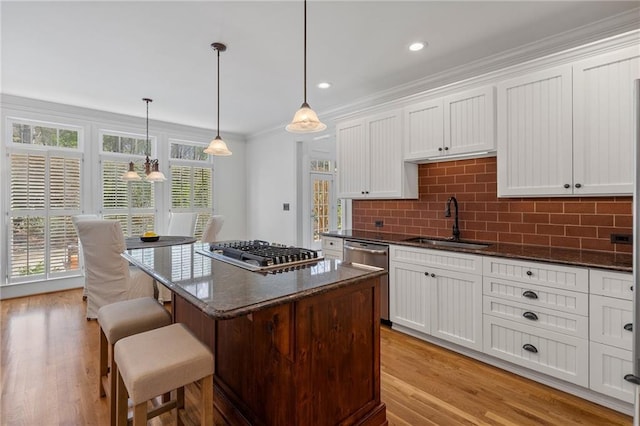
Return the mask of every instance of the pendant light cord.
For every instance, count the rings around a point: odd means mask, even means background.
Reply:
[[[308,103],[307,102],[307,2],[308,1],[304,0],[304,104]]]
[[[219,137],[219,133],[220,109],[220,50],[218,47],[217,52],[217,105],[217,137]]]

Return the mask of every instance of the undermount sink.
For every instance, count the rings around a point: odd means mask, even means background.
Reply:
[[[415,237],[404,240],[404,241],[422,244],[430,246],[452,247],[456,248],[477,249],[481,249],[488,248],[491,244],[473,242],[461,240],[456,241],[452,240],[447,240],[430,238],[422,237]]]

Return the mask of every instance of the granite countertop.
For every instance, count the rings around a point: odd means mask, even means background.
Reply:
[[[354,230],[346,230],[323,233],[321,235],[344,238],[351,238],[366,241],[451,251],[525,260],[544,261],[575,266],[598,268],[628,272],[632,272],[632,255],[624,253],[614,253],[560,248],[498,243],[488,243],[489,247],[481,249],[475,249],[452,247],[432,246],[415,242],[405,241],[417,236],[389,233]]]
[[[159,282],[187,300],[213,319],[228,319],[245,315],[268,307],[290,302],[351,284],[362,280],[384,275],[386,271],[376,268],[355,267],[336,260],[323,260],[298,270],[279,273],[252,272],[230,264],[199,254],[195,250],[208,250],[208,244],[195,243],[193,244],[131,250],[122,254],[126,259],[153,277]]]

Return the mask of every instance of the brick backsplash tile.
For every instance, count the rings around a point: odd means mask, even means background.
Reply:
[[[493,241],[627,253],[631,253],[632,245],[610,244],[609,237],[611,233],[631,233],[632,222],[631,197],[620,197],[498,198],[496,191],[496,158],[488,158],[453,161],[419,165],[419,200],[358,200],[353,202],[353,227],[357,229],[380,230],[373,225],[375,219],[384,218],[385,224],[382,231],[415,235],[447,237],[451,235],[452,218],[444,218],[445,201],[454,194],[460,203],[460,227],[463,238],[487,241]]]

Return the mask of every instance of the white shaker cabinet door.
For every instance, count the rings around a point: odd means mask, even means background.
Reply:
[[[367,126],[367,136],[369,143],[370,166],[369,175],[369,186],[367,196],[373,198],[398,198],[402,195],[403,151],[402,143],[401,110],[395,110],[370,117],[366,120]]]
[[[339,124],[336,128],[338,171],[338,189],[337,194],[338,198],[361,198],[365,197],[365,193],[368,189],[369,161],[369,148],[366,139],[366,129],[364,119]]]
[[[447,96],[444,100],[444,144],[445,154],[454,155],[485,151],[495,151],[495,90],[494,86],[487,86]]]
[[[426,158],[435,157],[444,154],[444,129],[443,100],[440,98],[409,106],[404,109],[405,127],[405,160],[422,160]]]
[[[574,194],[631,195],[633,190],[633,148],[635,139],[634,98],[634,80],[640,78],[640,50],[637,46],[591,58],[573,64],[574,106]]]
[[[424,267],[407,263],[391,261],[389,269],[390,295],[390,318],[392,322],[429,335],[431,330],[429,305],[431,286]]]
[[[565,195],[572,194],[573,181],[572,174],[572,91],[571,66],[568,65],[529,74],[500,83],[497,87],[498,169],[498,196],[520,196]]]

